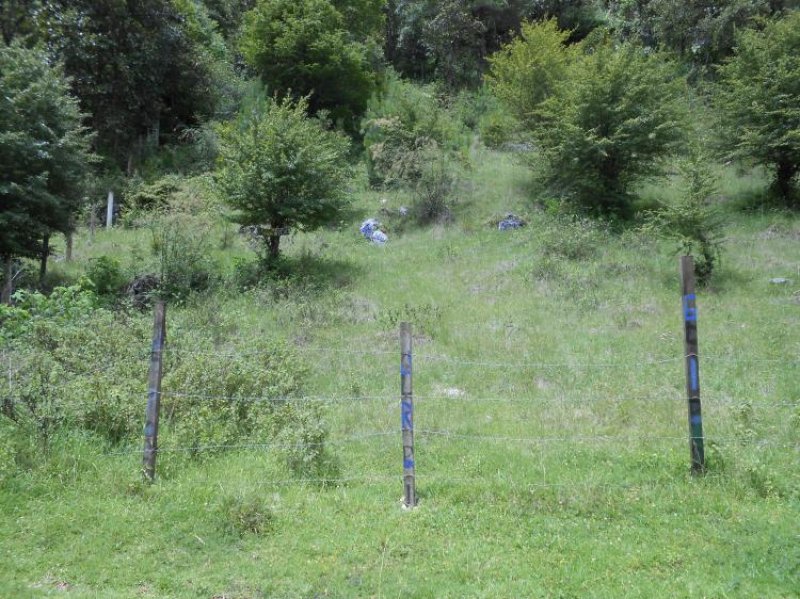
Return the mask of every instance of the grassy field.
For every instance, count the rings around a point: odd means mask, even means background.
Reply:
[[[168,309],[169,347],[225,360],[230,340],[243,337],[282,341],[306,365],[301,402],[320,410],[330,431],[327,445],[334,462],[327,473],[298,481],[268,447],[230,447],[202,460],[191,460],[178,449],[159,455],[157,483],[148,487],[138,480],[142,454],[138,445],[103,453],[91,439],[56,441],[46,466],[11,480],[0,491],[0,597],[143,597],[799,597],[800,581],[800,218],[778,211],[741,212],[736,206],[763,187],[761,179],[721,169],[721,200],[728,221],[723,261],[709,288],[698,291],[700,368],[708,474],[690,476],[678,259],[667,244],[635,232],[611,232],[596,224],[565,222],[529,204],[527,172],[508,155],[478,150],[473,171],[463,180],[454,224],[422,228],[404,227],[397,216],[386,217],[391,242],[380,248],[359,237],[356,221],[343,229],[293,236],[284,249],[300,276],[241,292],[230,286]],[[398,324],[404,320],[414,326],[414,382],[418,507],[403,510]],[[134,262],[148,243],[142,231],[120,230],[77,239],[78,265],[55,267],[73,275],[89,257],[110,253]],[[398,194],[357,191],[357,207],[364,217],[396,209],[408,199]],[[530,222],[524,229],[499,233],[492,221],[512,210]],[[216,256],[224,271],[249,251],[239,239]],[[141,343],[141,406],[144,413],[148,345]],[[214,345],[191,345],[195,330],[213,331]],[[670,184],[645,189],[647,196],[670,197]]]

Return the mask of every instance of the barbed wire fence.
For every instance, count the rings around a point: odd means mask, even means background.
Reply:
[[[502,485],[530,489],[656,489],[671,477],[682,477],[696,462],[696,452],[685,453],[696,439],[690,418],[687,432],[687,394],[681,391],[681,365],[698,351],[675,355],[645,355],[635,364],[623,364],[618,359],[574,354],[544,358],[526,353],[500,361],[464,358],[437,351],[433,343],[422,343],[423,351],[414,352],[412,324],[401,324],[397,348],[335,349],[303,347],[296,350],[311,356],[336,356],[356,364],[381,365],[380,375],[386,382],[377,389],[316,395],[223,395],[196,388],[161,388],[165,355],[207,356],[216,360],[263,357],[265,350],[230,351],[173,346],[167,343],[165,310],[156,306],[147,397],[132,391],[129,398],[145,407],[144,430],[145,446],[112,449],[103,455],[135,458],[142,454],[142,469],[147,480],[155,480],[158,455],[241,453],[269,455],[282,451],[330,449],[343,463],[341,471],[259,479],[253,482],[261,487],[367,485],[379,486],[395,497],[402,487],[403,505],[416,506],[418,482],[423,496],[441,488]],[[781,453],[789,458],[775,462],[783,475],[796,479],[800,453],[800,439],[790,422],[800,416],[800,398],[743,398],[736,390],[745,384],[739,373],[779,370],[795,377],[800,358],[721,354],[712,351],[702,359],[707,368],[733,373],[729,380],[717,375],[702,404],[711,434],[701,436],[707,448],[734,447],[744,452]],[[283,406],[315,406],[324,410],[331,426],[325,439],[244,439],[232,442],[197,441],[178,443],[159,437],[158,422],[162,402],[188,400],[210,407],[234,403]],[[488,392],[482,384],[478,393],[459,382],[465,371],[490,380],[520,379]],[[15,373],[11,361],[5,359],[7,386],[14,386]],[[603,470],[611,471],[625,467],[625,476],[603,477]],[[697,375],[687,368],[687,387],[697,382]],[[760,425],[751,425],[759,413],[770,414]],[[364,379],[375,380],[375,371],[359,373]]]

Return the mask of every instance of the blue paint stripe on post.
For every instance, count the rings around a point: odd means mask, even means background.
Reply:
[[[690,381],[691,391],[695,393],[699,391],[699,385],[698,366],[697,357],[692,355],[689,359]]]
[[[687,294],[683,299],[684,314],[684,318],[686,322],[697,322],[697,307],[689,304],[696,301],[696,296],[693,292],[692,294]]]
[[[415,464],[413,459],[404,459],[403,466],[404,468],[408,468],[409,469],[414,468]]]
[[[698,414],[691,416],[691,424],[694,425],[701,425],[702,423],[702,416]]]
[[[413,430],[413,407],[410,401],[401,401],[401,426],[403,430]]]

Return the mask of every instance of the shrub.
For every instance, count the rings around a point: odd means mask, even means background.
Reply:
[[[223,531],[236,536],[243,536],[247,534],[259,535],[272,530],[274,517],[272,512],[262,495],[249,494],[240,494],[226,498],[219,504],[219,511]]]
[[[209,255],[211,250],[209,226],[205,219],[173,214],[150,220],[149,225],[151,233],[151,250],[155,260],[155,267],[159,280],[158,295],[164,299],[180,302],[186,299],[192,292],[207,289],[211,282],[213,269]]]
[[[121,319],[106,309],[98,308],[96,298],[92,292],[79,287],[56,290],[48,299],[35,293],[21,298],[19,306],[6,311],[3,355],[9,365],[9,376],[4,379],[6,404],[5,414],[16,423],[21,433],[32,434],[46,447],[54,434],[63,429],[92,430],[111,442],[117,442],[140,430],[142,409],[131,399],[142,393],[143,348],[147,345],[148,326],[138,319]]]
[[[307,101],[269,100],[258,92],[244,106],[236,120],[221,127],[220,167],[216,174],[216,181],[225,201],[235,212],[231,219],[243,225],[259,227],[264,244],[266,258],[273,261],[279,257],[281,236],[295,230],[308,231],[336,223],[349,203],[345,188],[350,172],[346,159],[349,143],[343,136],[328,130],[322,121],[306,117]]]
[[[284,406],[276,416],[278,431],[276,437],[280,453],[283,457],[287,467],[296,477],[313,479],[323,484],[338,476],[340,470],[338,461],[329,452],[326,445],[328,430],[326,424],[322,418],[319,406],[311,404],[303,405],[289,403]]]
[[[633,211],[630,187],[639,179],[660,174],[663,167],[662,160],[680,145],[686,120],[680,98],[682,85],[673,65],[630,44],[615,46],[603,32],[596,32],[575,46],[564,47],[566,35],[552,22],[525,26],[522,38],[509,44],[494,61],[489,81],[496,94],[506,103],[529,131],[539,150],[533,159],[543,181],[553,193],[570,204],[572,210],[595,215],[628,218]]]
[[[163,412],[170,431],[164,440],[169,446],[197,448],[196,454],[202,447],[234,444],[241,439],[254,438],[271,439],[270,432],[276,432],[274,416],[292,395],[300,391],[304,368],[285,347],[258,341],[239,353],[232,351],[222,357],[210,354],[174,352],[172,360],[166,365],[162,387],[165,397],[162,403]]]
[[[800,103],[800,11],[794,11],[781,18],[767,23],[762,31],[744,29],[737,35],[735,55],[719,68],[720,80],[716,101],[721,113],[724,127],[724,143],[733,155],[774,169],[773,191],[788,205],[800,205],[800,194],[797,189],[797,176],[800,171],[800,112],[797,108]]]
[[[648,214],[644,230],[672,240],[677,244],[677,251],[684,255],[691,255],[694,260],[695,272],[698,283],[703,285],[708,283],[720,259],[723,240],[723,220],[719,211],[712,203],[712,196],[717,192],[716,183],[708,165],[708,158],[696,151],[678,164],[682,176],[681,197],[677,202],[665,204],[658,210]]]
[[[542,255],[547,258],[562,258],[574,261],[587,260],[594,257],[608,242],[608,231],[606,226],[602,223],[585,218],[570,216],[556,218],[552,224],[544,229],[542,234],[541,249]]]
[[[663,173],[663,159],[679,147],[684,137],[685,116],[680,101],[681,81],[676,76],[673,66],[656,56],[649,56],[633,45],[613,46],[610,41],[595,36],[582,42],[584,53],[569,67],[566,77],[536,109],[537,121],[532,132],[544,160],[543,180],[550,190],[578,210],[594,215],[629,218],[633,211],[631,186],[636,181]]]
[[[126,282],[126,277],[118,260],[114,258],[106,256],[99,256],[101,257],[91,259],[87,268],[86,276],[92,282],[94,289],[97,295],[111,298],[119,294]]]
[[[437,151],[457,156],[464,156],[469,145],[469,136],[463,124],[449,114],[436,98],[433,87],[415,85],[396,78],[390,78],[385,91],[381,96],[372,100],[362,125],[370,183],[377,187],[413,186],[420,177],[425,162],[431,153]]]
[[[499,149],[505,144],[514,141],[520,129],[520,124],[512,115],[505,111],[501,110],[494,110],[484,115],[479,124],[479,132],[481,140],[488,148]]]
[[[140,180],[134,180],[129,184],[129,188],[126,194],[126,220],[130,220],[130,214],[138,215],[149,212],[167,209],[173,196],[181,189],[181,178],[176,175],[167,175],[150,184],[146,184]]]
[[[555,18],[541,23],[523,23],[521,34],[489,59],[491,70],[486,76],[486,80],[491,90],[525,126],[531,129],[536,122],[536,108],[547,98],[554,93],[560,82],[569,76],[568,70],[576,58],[575,48],[566,45],[570,35],[569,31],[560,31]]]
[[[428,154],[428,158],[422,162],[421,172],[415,186],[412,208],[413,215],[420,224],[428,224],[436,222],[446,222],[452,220],[452,211],[455,205],[455,200],[453,194],[455,183],[451,168],[444,157],[440,155]]]

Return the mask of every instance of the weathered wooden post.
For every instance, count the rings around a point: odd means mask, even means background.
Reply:
[[[154,315],[154,327],[148,385],[148,395],[146,411],[146,418],[144,431],[143,474],[147,482],[153,482],[155,477],[155,469],[158,440],[158,426],[160,406],[162,371],[162,357],[166,338],[165,315],[166,307],[164,301],[158,301],[155,306]]]
[[[417,502],[415,482],[414,438],[413,429],[412,360],[412,329],[409,323],[403,322],[400,327],[401,350],[401,419],[403,450],[403,468],[404,490],[403,504],[407,509],[416,506]]]
[[[114,195],[113,191],[109,191],[107,199],[107,208],[106,229],[109,230],[113,227],[114,202]]]
[[[695,289],[695,279],[693,261],[692,256],[682,256],[680,260],[682,292],[682,299],[685,339],[685,356],[686,384],[688,403],[688,414],[690,435],[691,469],[693,474],[701,474],[705,471],[704,454],[704,444],[699,383],[698,337],[697,324],[697,313]]]

